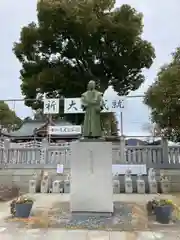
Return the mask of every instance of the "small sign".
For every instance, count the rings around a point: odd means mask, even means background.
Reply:
[[[57,164],[57,173],[62,174],[63,174],[64,170],[64,168],[63,164]]]
[[[81,135],[82,131],[82,129],[80,125],[73,125],[71,126],[49,126],[48,130],[50,135],[74,135],[78,134],[76,135]]]
[[[44,99],[44,114],[58,114],[59,112],[59,99]]]
[[[112,99],[108,98],[103,98],[104,108],[102,111],[103,112],[122,112],[124,109],[124,98],[122,97],[117,97]],[[64,113],[66,114],[79,113],[83,113],[83,111],[81,105],[81,98],[65,98],[64,103]]]
[[[114,164],[116,165],[112,165],[112,171],[113,175],[119,174],[122,175],[128,174],[127,173],[128,170],[131,171],[131,175],[146,175],[147,173],[147,169],[145,164],[141,164],[137,165],[136,164],[132,165],[128,164]]]

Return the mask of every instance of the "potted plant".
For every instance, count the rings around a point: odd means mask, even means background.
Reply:
[[[32,207],[34,201],[31,199],[27,197],[19,196],[21,197],[19,197],[11,202],[10,207],[11,214],[15,217],[20,218],[28,218],[30,214]]]
[[[163,224],[168,224],[170,221],[172,216],[173,208],[174,206],[172,201],[167,199],[158,199],[160,200],[155,200],[151,201],[152,211],[155,215],[156,217],[156,221]],[[149,208],[150,206],[150,201],[149,203]]]

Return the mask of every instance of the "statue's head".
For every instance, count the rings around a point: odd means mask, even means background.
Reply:
[[[95,81],[91,80],[90,82],[89,80],[88,86],[88,90],[94,90],[95,88],[95,84],[96,86]]]

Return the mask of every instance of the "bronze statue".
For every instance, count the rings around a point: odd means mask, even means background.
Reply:
[[[83,132],[83,136],[86,138],[98,138],[102,136],[102,130],[100,114],[103,109],[103,94],[95,89],[95,82],[91,80],[88,84],[88,88],[86,92],[82,94],[81,99],[82,107],[85,112],[84,123]]]

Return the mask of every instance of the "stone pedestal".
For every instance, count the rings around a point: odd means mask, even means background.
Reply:
[[[64,181],[60,181],[60,192],[63,193],[64,193]]]
[[[149,193],[154,194],[158,193],[157,192],[157,181],[155,180],[151,180],[147,181],[149,182]]]
[[[113,180],[113,194],[119,194],[120,192],[120,181],[118,180]]]
[[[49,192],[50,184],[50,179],[48,175],[47,175],[45,176],[44,176],[41,182],[41,193],[48,193]]]
[[[162,179],[160,181],[160,185],[162,193],[169,193],[170,191],[170,182],[168,178],[166,177],[162,177]]]
[[[112,214],[113,210],[113,192],[112,169],[112,142],[89,141],[87,142],[83,142],[72,142],[70,147],[71,149],[71,177],[70,184],[71,188],[70,195],[70,207],[72,212],[77,213],[91,213],[108,214]]]
[[[156,174],[154,169],[152,168],[150,168],[148,172],[148,179],[149,189],[149,193],[154,194],[158,193],[157,192],[157,187]]]
[[[52,192],[55,193],[60,193],[60,181],[59,180],[55,180],[54,182],[53,180],[52,188]]]
[[[29,181],[29,193],[36,193],[37,187],[37,180],[36,179],[32,179],[30,180]]]
[[[133,193],[132,179],[130,178],[125,178],[125,193]]]
[[[65,180],[64,183],[64,193],[70,193],[70,181],[69,180]]]
[[[125,175],[125,182],[124,180],[125,184],[125,193],[132,193],[133,191],[132,180],[131,175],[131,171],[129,170],[128,169]]]
[[[137,183],[137,193],[141,194],[145,194],[145,182],[142,178],[142,176],[138,176]]]

